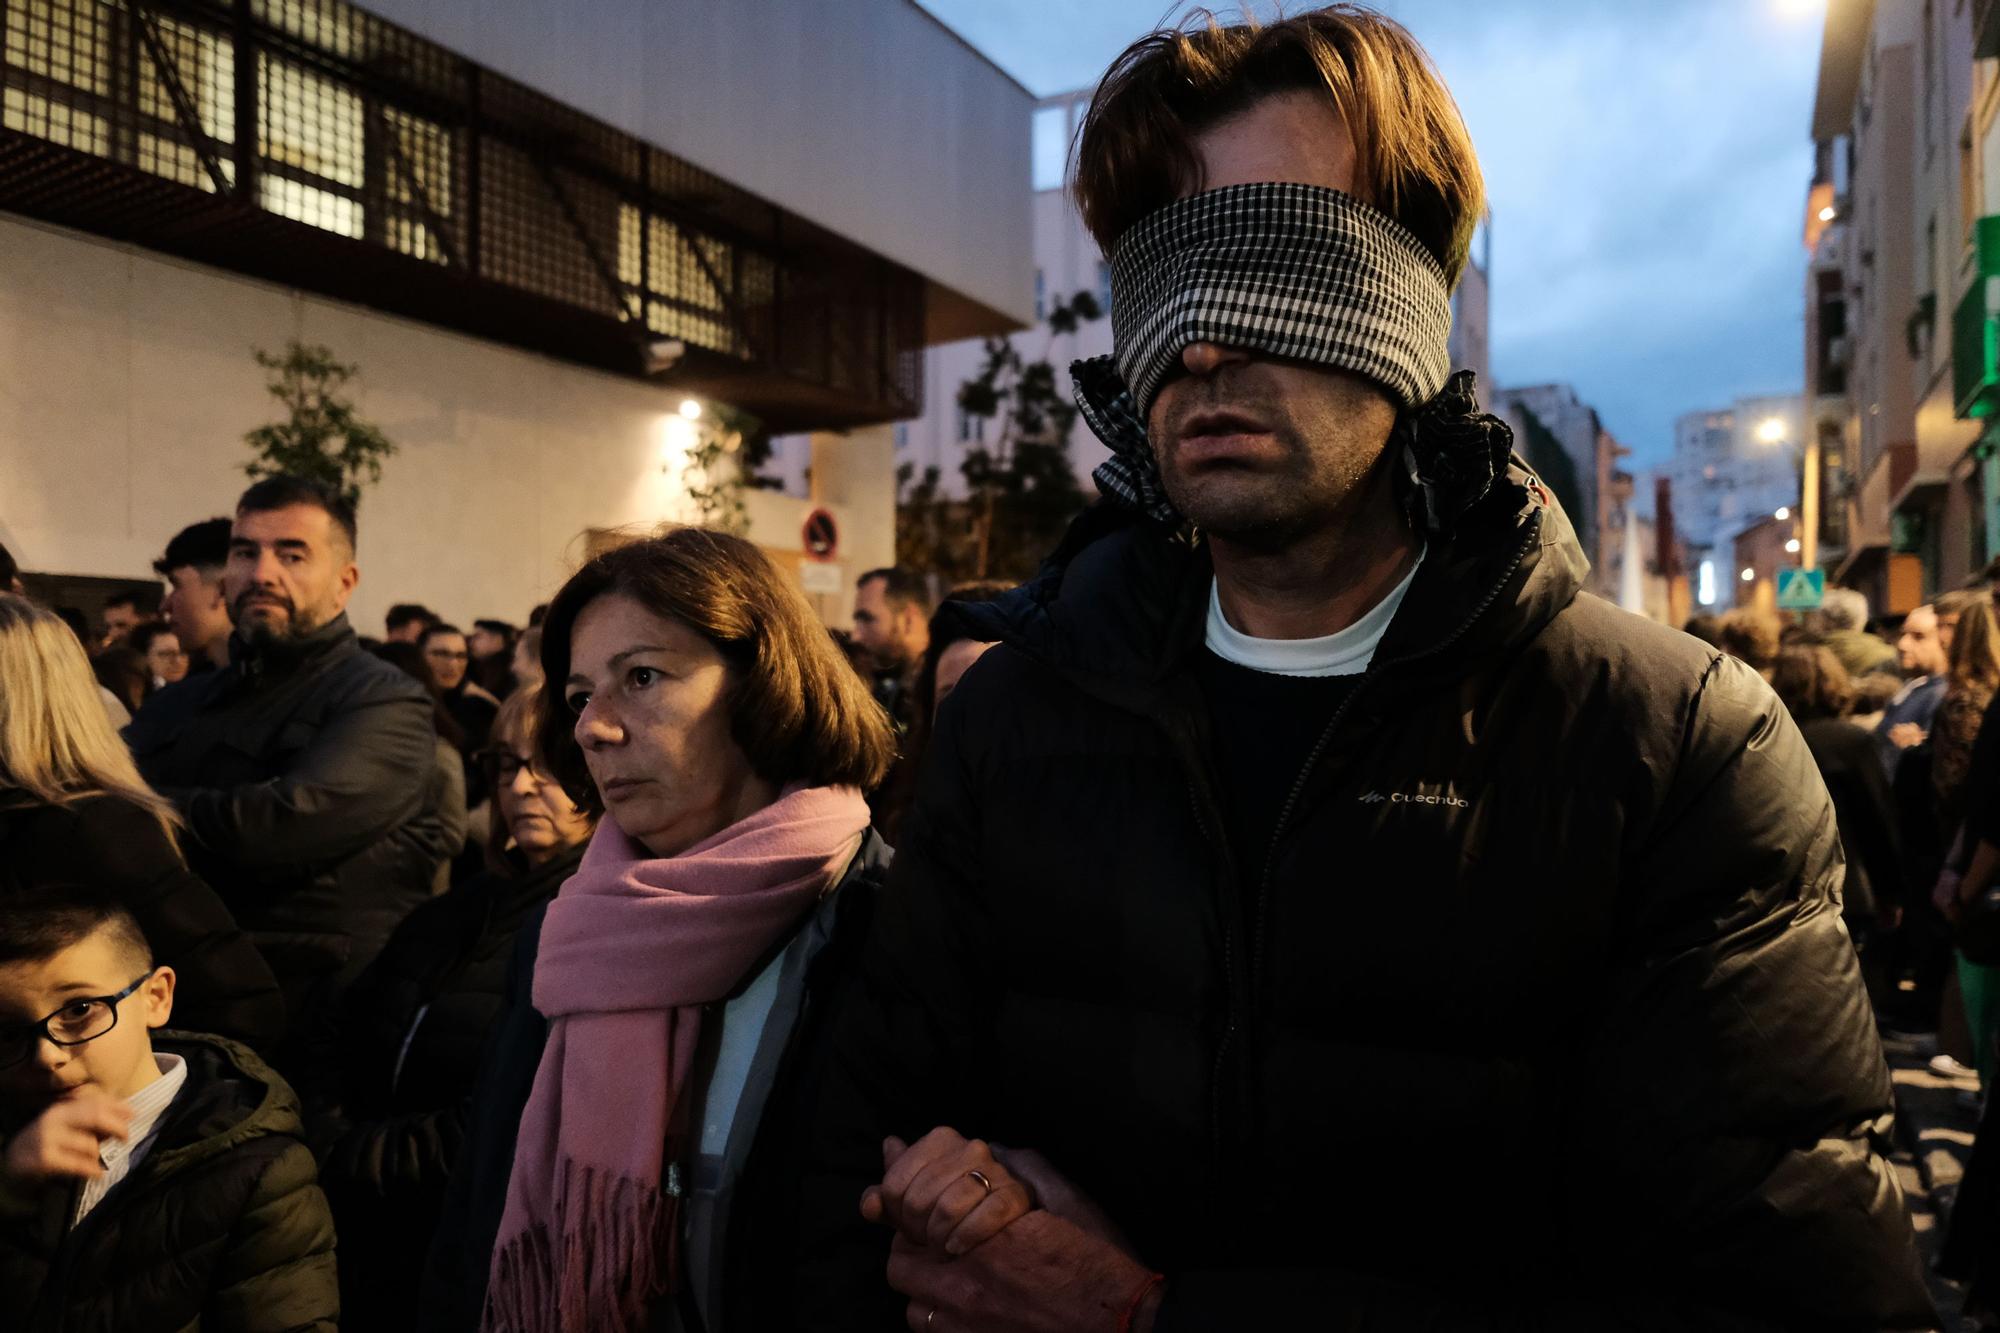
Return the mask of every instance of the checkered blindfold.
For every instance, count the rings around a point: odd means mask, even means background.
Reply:
[[[1226,187],[1182,199],[1145,217],[1119,238],[1110,255],[1114,355],[1072,365],[1078,409],[1114,455],[1094,473],[1101,492],[1167,523],[1180,522],[1160,483],[1144,424],[1157,393],[1179,370],[1181,354],[1193,343],[1208,342],[1348,371],[1374,381],[1403,411],[1399,426],[1426,527],[1449,521],[1486,491],[1512,445],[1505,424],[1477,412],[1469,371],[1448,378],[1451,301],[1444,272],[1422,243],[1398,221],[1345,192],[1299,183],[1257,183]],[[1455,490],[1449,497],[1430,493],[1439,472],[1453,474]],[[1437,459],[1451,445],[1476,452],[1479,458]],[[1475,473],[1484,473],[1469,500],[1460,493]]]

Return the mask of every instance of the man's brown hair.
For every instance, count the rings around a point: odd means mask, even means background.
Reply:
[[[731,669],[730,732],[759,776],[777,784],[880,786],[896,754],[890,719],[821,626],[801,592],[756,546],[740,538],[703,529],[683,528],[599,554],[572,576],[552,601],[542,627],[541,659],[546,679],[535,718],[535,745],[548,771],[583,808],[596,816],[604,810],[574,735],[575,720],[560,682],[569,677],[572,631],[582,610],[601,595],[623,594],[658,616],[679,621],[714,645]]]
[[[1273,94],[1304,90],[1325,96],[1353,138],[1357,161],[1356,194],[1407,226],[1437,260],[1452,286],[1462,274],[1484,205],[1483,180],[1473,146],[1455,103],[1425,52],[1403,26],[1365,6],[1343,3],[1265,24],[1250,20],[1226,27],[1208,10],[1194,10],[1182,27],[1157,31],[1132,44],[1113,63],[1093,97],[1078,140],[1073,192],[1086,225],[1107,255],[1116,239],[1143,216],[1205,186],[1194,137]]]

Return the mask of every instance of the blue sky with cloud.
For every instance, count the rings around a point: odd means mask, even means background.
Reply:
[[[1666,459],[1674,416],[1756,393],[1797,391],[1802,378],[1803,207],[1812,162],[1808,133],[1823,11],[1821,0],[1384,0],[1378,7],[1404,22],[1431,52],[1462,106],[1486,170],[1493,211],[1493,350],[1495,378],[1504,385],[1570,381],[1647,467]],[[1039,95],[1090,85],[1125,44],[1161,20],[1161,0],[923,0],[924,6]]]

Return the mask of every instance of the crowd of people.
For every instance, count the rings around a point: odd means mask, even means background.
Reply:
[[[143,599],[109,607],[101,634],[36,603],[0,557],[0,1326],[17,1330],[858,1331],[1001,1333],[1269,1328],[1921,1329],[1938,1322],[1888,1151],[1895,1103],[1871,1002],[1905,1023],[1964,1013],[1956,1059],[1991,1062],[1992,992],[1971,926],[2000,865],[2000,728],[1981,725],[2000,680],[1991,598],[1976,592],[1909,616],[1892,650],[1844,594],[1803,628],[1736,614],[1692,638],[1594,599],[1570,522],[1447,357],[1451,294],[1484,207],[1478,165],[1448,93],[1405,30],[1362,7],[1340,4],[1263,24],[1194,26],[1139,41],[1106,74],[1077,140],[1075,194],[1112,267],[1115,354],[1074,368],[1081,414],[1110,449],[1094,503],[1026,585],[935,590],[895,567],[859,579],[851,632],[828,632],[795,582],[746,539],[684,526],[615,547],[583,563],[525,626],[396,604],[376,641],[348,618],[361,573],[355,507],[313,480],[269,476],[165,545],[161,624]],[[1952,1234],[1978,1309],[1993,1310],[1992,1172],[1975,1163]]]

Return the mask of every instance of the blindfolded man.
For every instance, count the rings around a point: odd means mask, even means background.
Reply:
[[[1842,861],[1826,793],[1785,710],[1747,667],[1580,591],[1587,566],[1569,521],[1447,363],[1450,297],[1483,205],[1480,170],[1452,99],[1406,31],[1370,11],[1342,4],[1272,24],[1158,33],[1130,47],[1102,82],[1080,136],[1074,193],[1111,262],[1115,356],[1075,367],[1080,407],[1115,455],[1098,476],[1107,500],[1080,521],[1038,581],[1009,598],[953,609],[976,639],[997,641],[943,708],[858,1000],[846,1017],[817,1151],[826,1177],[863,1185],[876,1246],[837,1215],[853,1198],[828,1185],[800,1308],[862,1311],[885,1261],[895,1311],[914,1329],[1914,1327],[1932,1320],[1895,1179],[1884,1160],[1891,1090],[1836,896]]]

